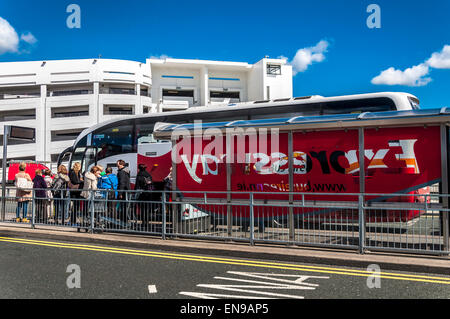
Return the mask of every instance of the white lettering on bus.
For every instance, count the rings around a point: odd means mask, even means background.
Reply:
[[[395,158],[399,161],[404,161],[407,168],[414,168],[414,174],[419,174],[420,172],[414,150],[414,145],[418,140],[401,140],[388,142],[390,149],[380,149],[375,152],[373,149],[365,149],[365,156],[369,161],[368,169],[377,169],[389,168],[383,160],[390,151],[395,151],[391,148],[400,147],[403,153],[395,154]],[[289,173],[287,165],[289,161],[286,154],[279,152],[274,152],[269,155],[264,153],[245,153],[245,160],[247,175],[251,167],[257,174],[266,175],[272,174],[285,175]],[[207,154],[193,154],[192,163],[188,160],[187,155],[181,155],[181,158],[189,174],[197,183],[201,183],[202,179],[197,174],[197,166],[201,163],[203,176],[208,175],[218,175],[219,164],[225,162],[225,153],[218,156]],[[293,159],[294,169],[294,174],[306,174],[312,169],[308,166],[308,154],[300,151],[295,151]],[[341,153],[348,160],[348,168],[342,168],[342,173],[348,175],[357,173],[360,169],[357,149]]]

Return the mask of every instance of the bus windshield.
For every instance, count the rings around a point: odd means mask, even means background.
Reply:
[[[136,147],[134,139],[134,124],[123,124],[119,125],[110,125],[100,129],[96,131],[92,134],[92,145],[98,148],[97,160],[100,160],[104,158],[120,154],[135,152],[136,151]]]

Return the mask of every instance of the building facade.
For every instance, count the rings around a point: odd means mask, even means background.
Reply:
[[[0,63],[0,134],[3,135],[4,125],[14,125],[36,128],[36,143],[11,140],[8,144],[8,160],[17,160],[56,161],[58,154],[71,145],[79,133],[86,128],[109,119],[149,113],[185,109],[198,106],[213,106],[231,103],[292,97],[292,68],[284,60],[265,58],[254,64],[235,62],[175,59],[147,59],[145,63],[121,60],[97,59],[20,62],[10,62]]]

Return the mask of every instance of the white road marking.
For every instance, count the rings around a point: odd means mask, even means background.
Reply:
[[[197,286],[200,287],[216,289],[219,289],[229,291],[243,292],[246,293],[261,295],[276,297],[285,298],[300,299],[304,299],[304,297],[302,296],[291,295],[285,294],[273,293],[264,291],[250,290],[249,288],[263,289],[272,288],[273,290],[273,287],[263,286],[259,286],[237,285],[206,285],[208,284],[201,285],[201,284]],[[275,288],[278,289],[287,289],[285,286],[281,285],[282,286]],[[238,289],[240,288],[246,288],[244,289]]]
[[[249,278],[265,279],[265,281],[254,280],[229,277],[221,277],[217,276],[213,279],[228,281],[233,281],[242,283],[246,283],[249,285],[204,284],[198,284],[197,287],[247,293],[248,295],[234,295],[216,294],[204,292],[180,292],[180,294],[203,299],[232,298],[249,298],[247,299],[261,298],[261,295],[275,298],[282,298],[305,299],[301,296],[292,294],[283,294],[274,292],[274,290],[289,290],[293,291],[304,290],[314,290],[320,285],[306,282],[309,279],[329,279],[329,277],[321,276],[315,276],[293,275],[283,274],[263,273],[247,272],[229,271],[226,273],[233,275],[241,276]]]
[[[157,292],[156,285],[148,285],[148,290],[150,294],[158,293]]]
[[[220,299],[218,298],[227,299],[235,298],[238,299],[261,299],[261,296],[252,296],[236,295],[216,294],[209,293],[191,292],[180,292],[179,294],[202,299]],[[264,297],[264,299],[274,299],[276,298]]]
[[[322,279],[329,279],[329,276],[315,276],[295,275],[285,274],[263,273],[242,272],[234,271],[228,271],[229,274],[233,274],[238,275],[250,277],[275,281],[287,283],[299,285],[303,285],[313,287],[318,287],[318,284],[309,283],[303,282],[311,278]],[[292,278],[296,278],[296,280],[290,280],[278,278],[275,277]]]

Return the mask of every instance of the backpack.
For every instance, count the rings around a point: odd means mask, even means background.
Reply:
[[[149,191],[150,191],[154,190],[154,186],[152,180],[152,178],[150,177],[144,177],[145,184],[144,189],[144,190]]]
[[[61,197],[61,191],[65,190],[67,187],[67,182],[61,177],[59,176],[54,180],[52,188],[53,197]]]

